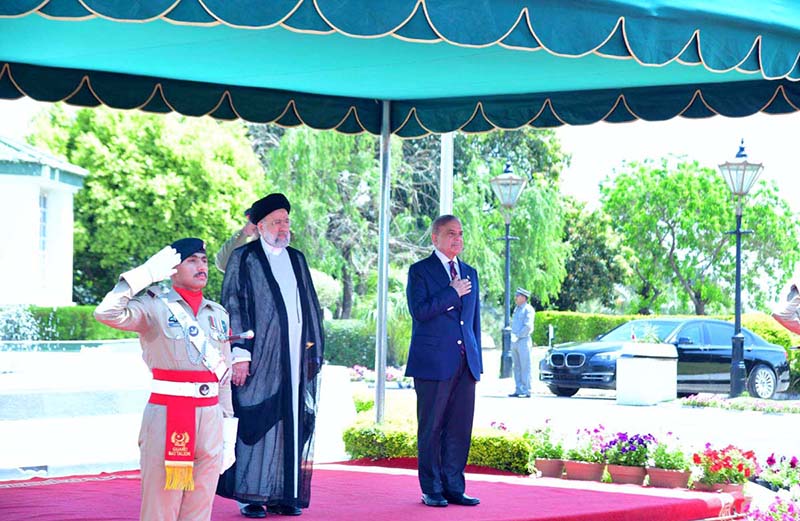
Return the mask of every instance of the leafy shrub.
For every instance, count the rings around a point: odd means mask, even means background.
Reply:
[[[332,311],[336,309],[342,292],[342,284],[331,276],[323,272],[311,268],[310,271],[312,279],[318,298],[321,307]]]
[[[325,360],[331,364],[351,367],[357,365],[373,368],[375,359],[375,330],[368,330],[363,321],[357,320],[333,320],[325,322]]]
[[[533,342],[537,345],[547,345],[547,333],[549,324],[554,326],[554,344],[572,341],[589,341],[598,335],[606,332],[621,324],[631,320],[635,316],[590,314],[573,312],[541,311],[536,313],[536,326],[533,333]]]
[[[354,459],[366,458],[377,459],[407,457],[417,457],[416,434],[411,423],[386,423],[379,425],[370,422],[360,421],[345,430],[343,437],[346,452]],[[529,443],[520,435],[492,429],[473,433],[468,463],[522,474],[530,474],[532,470]]]
[[[520,435],[498,430],[473,432],[468,463],[475,465],[513,472],[519,474],[531,474],[533,470],[530,455],[530,444]]]
[[[742,326],[752,331],[767,341],[787,348],[796,345],[792,340],[792,334],[785,328],[779,324],[769,315],[762,313],[747,313],[742,315]],[[732,320],[734,317],[718,317],[724,320]]]
[[[374,406],[375,401],[373,396],[371,396],[364,394],[357,394],[353,396],[355,407],[357,413],[365,412],[371,410]]]
[[[416,434],[411,426],[386,423],[379,425],[372,423],[357,423],[344,431],[343,436],[345,450],[352,459],[368,458],[377,459],[407,457],[417,457]]]
[[[136,338],[137,333],[115,329],[98,322],[93,315],[95,306],[89,305],[83,306],[45,307],[31,307],[30,312],[34,316],[40,330],[40,340],[64,341],[69,340],[106,340],[128,338]]]

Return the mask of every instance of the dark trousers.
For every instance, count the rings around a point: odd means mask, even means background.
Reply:
[[[418,439],[418,474],[422,492],[426,494],[445,492],[455,494],[465,493],[464,471],[469,453],[474,412],[476,382],[470,373],[463,355],[460,366],[451,379],[440,381],[414,378],[417,401]]]

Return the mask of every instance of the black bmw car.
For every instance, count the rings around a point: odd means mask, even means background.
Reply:
[[[735,325],[720,320],[700,318],[655,318],[634,320],[619,326],[591,342],[561,344],[549,349],[539,367],[539,379],[548,385],[550,391],[559,396],[572,396],[581,388],[616,389],[616,362],[627,343],[644,340],[673,344],[677,351],[677,390],[680,395],[702,392],[726,393],[730,390],[731,342]],[[790,373],[785,348],[767,342],[752,332],[743,328],[747,391],[753,397],[772,398],[775,393],[786,391],[790,382]]]

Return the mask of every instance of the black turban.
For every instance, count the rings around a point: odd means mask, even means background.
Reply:
[[[291,207],[287,198],[282,193],[273,193],[257,201],[251,206],[249,218],[252,223],[256,224],[260,221],[267,215],[278,209],[284,209],[289,213]]]
[[[203,240],[196,238],[183,238],[173,242],[171,245],[180,255],[182,263],[187,258],[198,252],[206,253],[205,244]]]

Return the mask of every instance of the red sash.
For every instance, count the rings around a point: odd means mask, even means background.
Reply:
[[[195,409],[199,407],[210,406],[218,404],[218,396],[202,398],[169,395],[152,393],[149,400],[150,403],[167,406],[165,454],[166,480],[164,490],[194,490],[194,485],[192,473],[195,450]],[[153,369],[153,377],[157,380],[176,382],[207,383],[217,382],[216,375],[207,370],[199,371],[185,371]]]

